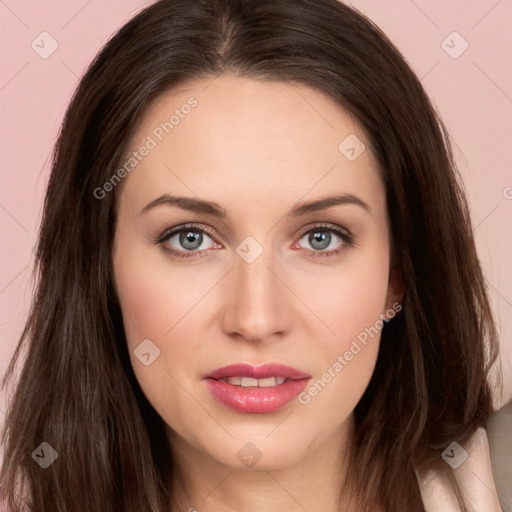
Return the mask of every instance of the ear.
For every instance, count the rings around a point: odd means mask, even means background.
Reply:
[[[388,317],[387,311],[393,311],[393,316],[402,309],[402,304],[405,293],[405,287],[401,270],[396,264],[391,269],[389,275],[388,285],[386,297],[385,310],[383,314]]]

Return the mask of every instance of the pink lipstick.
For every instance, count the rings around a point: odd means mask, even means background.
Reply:
[[[241,363],[218,368],[204,377],[207,385],[214,397],[227,407],[238,412],[258,414],[274,412],[285,406],[304,390],[311,376],[299,370],[285,365],[274,363],[268,363],[258,366]]]

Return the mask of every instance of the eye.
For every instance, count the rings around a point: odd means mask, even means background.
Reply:
[[[211,248],[216,247],[222,247],[212,240],[213,232],[207,227],[194,224],[188,224],[177,227],[165,232],[154,242],[160,245],[164,251],[172,255],[181,259],[202,257],[202,253]]]
[[[201,258],[208,249],[223,247],[215,241],[213,231],[205,226],[194,224],[186,224],[166,231],[154,240],[155,244],[160,245],[165,252],[173,257],[181,259]],[[337,255],[354,243],[355,238],[349,231],[330,224],[319,224],[302,233],[301,238],[292,248],[300,248],[297,244],[304,240],[313,248],[303,250],[312,257],[325,257]]]
[[[320,224],[312,227],[302,235],[299,241],[305,240],[313,249],[306,249],[307,253],[314,257],[326,257],[339,254],[349,246],[353,245],[355,237],[350,232],[329,224]],[[339,241],[336,243],[336,238]],[[330,247],[332,248],[326,251]]]

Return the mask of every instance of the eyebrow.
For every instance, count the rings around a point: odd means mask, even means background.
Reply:
[[[164,194],[153,200],[142,209],[140,215],[160,205],[166,205],[175,206],[184,210],[207,214],[215,217],[222,218],[227,217],[227,211],[216,202],[195,198],[180,196],[173,196],[168,194]],[[358,197],[352,194],[341,194],[339,195],[330,195],[314,200],[296,204],[287,215],[287,217],[299,217],[338,205],[345,205],[349,204],[361,207],[372,215],[372,210],[368,204]]]

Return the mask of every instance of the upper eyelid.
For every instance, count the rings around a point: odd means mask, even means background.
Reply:
[[[214,230],[213,229],[201,224],[191,223],[185,223],[187,224],[180,225],[165,229],[162,233],[161,238],[172,236],[175,234],[179,233],[188,229],[192,231],[196,230],[199,231],[203,231],[208,234],[214,236],[212,234]]]
[[[346,232],[345,235],[351,235],[351,232],[345,227],[330,223],[322,222],[318,223],[314,223],[306,227],[300,231],[301,235],[302,236],[308,232],[313,229],[317,229],[321,230],[322,228],[326,230]]]

